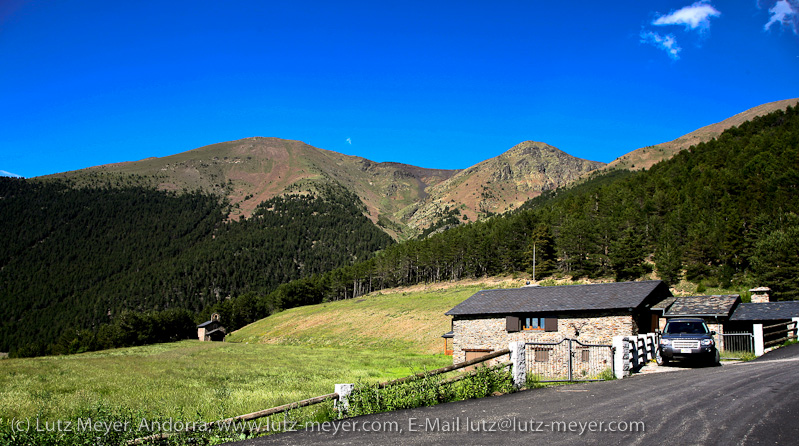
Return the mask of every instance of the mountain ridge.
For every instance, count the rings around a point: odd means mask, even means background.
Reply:
[[[723,131],[758,116],[799,103],[799,99],[795,98],[760,105],[717,123],[705,126],[671,141],[637,149],[617,158],[609,164],[577,158],[544,142],[524,141],[500,154],[464,169],[432,169],[396,162],[380,162],[315,147],[301,141],[267,137],[253,137],[213,144],[163,157],[151,157],[136,161],[107,164],[37,178],[66,178],[78,185],[104,183],[147,186],[170,191],[201,190],[227,200],[231,205],[230,218],[249,218],[259,203],[279,195],[309,192],[321,184],[338,183],[355,193],[364,202],[367,217],[395,239],[411,238],[436,228],[481,219],[517,208],[527,200],[585,177],[592,172],[613,169],[640,170],[666,159],[693,145],[713,139]]]
[[[617,158],[606,165],[603,169],[612,169],[619,168],[633,170],[648,168],[660,161],[671,158],[677,153],[699,143],[708,141],[719,136],[725,130],[737,126],[758,116],[762,116],[777,110],[784,110],[789,106],[796,106],[799,102],[799,98],[791,98],[767,103],[748,109],[722,121],[707,125],[675,139],[652,146],[641,147]]]
[[[417,234],[446,217],[450,203],[460,208],[465,219],[473,221],[494,213],[504,212],[552,187],[563,185],[589,170],[597,169],[602,163],[578,159],[544,143],[521,143],[501,154],[465,169],[431,169],[395,162],[375,162],[365,158],[314,147],[300,141],[268,137],[252,137],[214,144],[168,156],[91,167],[38,178],[65,178],[78,186],[109,182],[126,185],[144,185],[167,191],[202,190],[228,200],[232,206],[230,218],[250,217],[258,204],[279,195],[311,191],[319,184],[338,183],[355,193],[365,203],[367,217],[395,238],[405,238]]]

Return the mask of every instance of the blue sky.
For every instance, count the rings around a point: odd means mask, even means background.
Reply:
[[[606,162],[637,148],[667,141],[760,104],[799,96],[799,0],[553,2],[523,1],[398,2],[144,1],[51,1],[1,0],[0,15],[0,174],[36,176],[108,163],[170,155],[209,144],[253,136],[268,136],[300,140],[321,148],[381,161],[394,161],[434,168],[464,168],[498,155],[523,140],[545,141],[575,156]]]

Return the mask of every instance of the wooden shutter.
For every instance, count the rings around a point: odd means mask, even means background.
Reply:
[[[558,330],[558,321],[557,317],[548,317],[544,319],[544,323],[545,331],[548,332],[557,332]]]
[[[521,322],[519,317],[515,316],[506,316],[506,330],[509,332],[516,332],[520,331],[520,324]]]

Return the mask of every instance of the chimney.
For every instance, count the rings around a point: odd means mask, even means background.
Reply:
[[[770,302],[770,297],[771,289],[767,287],[759,287],[748,290],[752,293],[751,296],[751,303],[765,303]]]

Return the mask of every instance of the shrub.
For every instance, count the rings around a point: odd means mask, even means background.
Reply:
[[[376,385],[370,385],[358,383],[349,398],[349,407],[347,415],[354,416],[404,409],[435,405],[441,403],[488,396],[494,393],[510,393],[513,389],[511,371],[482,366],[477,368],[475,373],[457,381],[445,381],[441,375],[426,375],[421,378],[408,382],[396,384],[381,388]]]

